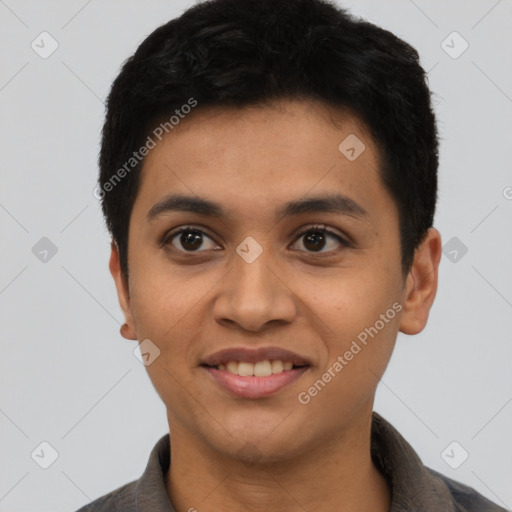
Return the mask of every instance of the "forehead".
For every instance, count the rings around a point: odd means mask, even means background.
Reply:
[[[390,200],[382,184],[379,171],[379,157],[376,145],[359,118],[347,110],[335,109],[314,101],[281,101],[269,105],[240,108],[199,108],[180,122],[176,129],[163,137],[147,155],[144,164],[136,203],[143,203],[147,211],[171,191],[213,198],[223,203],[241,206],[248,216],[260,215],[285,203],[287,199],[329,192],[339,192],[358,203],[366,203],[370,211],[377,205],[375,196]]]

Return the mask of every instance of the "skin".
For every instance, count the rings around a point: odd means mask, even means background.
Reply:
[[[152,383],[166,406],[170,432],[172,464],[165,477],[167,491],[177,512],[239,511],[388,511],[391,487],[370,458],[371,419],[376,387],[390,359],[398,332],[417,334],[424,328],[436,293],[442,242],[438,230],[430,228],[405,279],[401,269],[398,211],[378,172],[379,156],[374,142],[354,115],[312,101],[283,101],[242,110],[206,109],[195,111],[147,155],[129,225],[128,280],[121,272],[117,247],[113,242],[110,266],[126,322],[121,334],[128,339],[150,339],[162,352],[147,368]],[[257,399],[239,398],[220,388],[200,364],[201,359],[221,349],[236,346],[259,347],[272,345],[287,348],[311,360],[313,366],[295,382],[270,397]],[[312,212],[285,218],[275,218],[275,208],[286,202],[333,191],[341,192],[363,207],[367,214],[359,219],[345,214]],[[327,371],[364,329],[373,325],[396,302],[403,307],[306,406],[296,399]],[[203,197],[219,203],[231,214],[225,221],[191,212],[168,212],[148,221],[149,209],[172,191]],[[178,235],[164,247],[158,244],[171,230],[189,225],[205,231],[199,253],[182,244]],[[352,241],[349,247],[328,236],[317,252],[299,232],[318,223]],[[355,161],[348,160],[337,147],[350,134],[355,134],[367,147]],[[254,238],[264,250],[256,260],[248,264],[235,250],[248,235]]]

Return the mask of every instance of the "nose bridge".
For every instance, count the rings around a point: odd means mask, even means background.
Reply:
[[[279,277],[275,258],[270,249],[260,244],[252,237],[247,237],[236,249],[233,268],[226,276],[221,287],[221,291],[215,306],[215,315],[218,321],[230,321],[238,324],[248,330],[258,330],[272,320],[281,320],[290,323],[295,313],[293,295],[287,285]]]
[[[236,261],[234,270],[236,274],[235,281],[237,283],[237,293],[261,295],[271,295],[275,277],[274,273],[271,269],[273,259],[268,248],[259,250],[255,247],[251,241],[241,243],[237,250],[238,261]]]

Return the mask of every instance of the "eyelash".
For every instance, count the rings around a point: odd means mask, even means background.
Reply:
[[[323,225],[313,225],[298,233],[293,243],[296,243],[300,238],[309,233],[315,232],[319,232],[335,239],[344,247],[352,247],[351,243],[340,235],[328,229]],[[168,233],[163,237],[160,245],[163,247],[170,245],[173,239],[184,232],[191,231],[198,232],[213,240],[205,231],[193,226],[186,226],[174,232]],[[324,252],[304,251],[311,255],[323,255],[338,252],[335,250]],[[177,249],[180,252],[187,254],[196,254],[204,251],[189,251]]]

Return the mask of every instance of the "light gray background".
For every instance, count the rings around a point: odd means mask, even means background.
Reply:
[[[190,1],[101,0],[45,1],[0,0],[0,123],[1,159],[0,220],[1,224],[0,305],[1,358],[0,363],[0,511],[71,511],[141,475],[153,444],[167,431],[166,412],[143,367],[132,354],[137,342],[127,342],[118,334],[122,316],[108,269],[109,240],[93,190],[96,178],[99,136],[104,114],[103,101],[122,63],[155,28],[183,11]],[[512,1],[353,0],[342,3],[350,10],[396,33],[418,49],[434,94],[441,138],[440,193],[436,224],[445,242],[456,236],[469,250],[454,263],[444,255],[440,267],[440,286],[427,328],[418,336],[400,335],[395,352],[377,393],[376,410],[398,428],[428,466],[469,485],[506,508],[512,507],[512,369],[512,236],[512,177],[512,54]],[[42,59],[30,46],[42,31],[48,31],[60,46],[48,59]],[[39,468],[30,455],[45,440],[58,451],[58,459],[47,469]],[[450,468],[440,454],[454,440],[470,454],[458,469]],[[455,30],[469,43],[469,48],[455,60],[440,45]],[[44,264],[31,251],[40,238],[49,237],[59,251]],[[461,48],[461,41],[448,39],[453,51]]]

